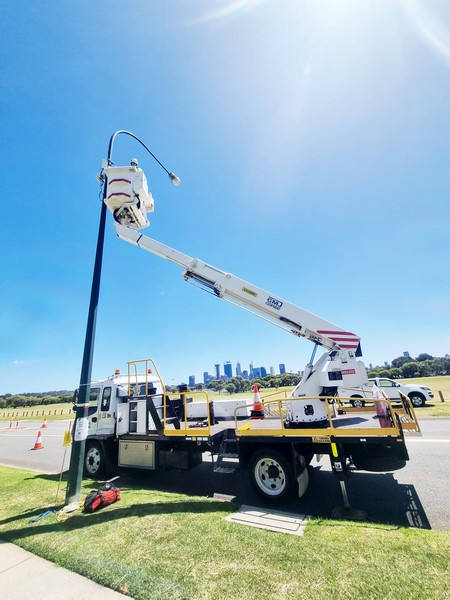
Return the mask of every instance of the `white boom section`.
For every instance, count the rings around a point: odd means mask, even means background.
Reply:
[[[252,284],[231,274],[210,265],[199,259],[193,258],[151,238],[146,236],[135,230],[115,222],[115,228],[119,237],[124,240],[172,262],[184,268],[184,280],[192,280],[210,290],[219,297],[228,300],[265,319],[270,321],[294,335],[303,337],[328,349],[348,349],[356,352],[360,339],[357,335],[347,331]]]
[[[314,363],[306,366],[302,379],[290,396],[291,400],[287,402],[287,422],[294,427],[309,427],[311,423],[326,424],[328,416],[325,406],[325,398],[336,394],[338,387],[358,387],[368,382],[364,364],[355,358],[360,355],[358,336],[312,314],[248,282],[197,259],[193,258],[136,231],[148,225],[147,212],[153,212],[153,198],[148,191],[146,179],[142,172],[135,167],[106,167],[104,169],[107,188],[105,202],[114,216],[116,232],[120,238],[181,266],[184,270],[184,279],[193,281],[220,297],[278,326],[294,335],[305,338],[325,348],[326,352]],[[293,398],[305,398],[301,402]]]

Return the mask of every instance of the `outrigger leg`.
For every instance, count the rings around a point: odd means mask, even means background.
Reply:
[[[346,458],[341,449],[334,441],[332,441],[330,459],[333,472],[339,480],[344,504],[342,507],[335,507],[332,512],[332,518],[363,521],[367,519],[367,516],[365,511],[358,509],[351,508],[349,501],[345,482],[348,476],[346,462]]]

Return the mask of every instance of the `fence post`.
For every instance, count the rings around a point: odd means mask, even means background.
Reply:
[[[439,397],[440,395],[441,402],[445,402],[445,401],[442,391],[438,391]]]

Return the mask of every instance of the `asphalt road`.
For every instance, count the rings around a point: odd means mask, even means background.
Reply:
[[[404,469],[391,473],[379,473],[355,472],[347,482],[347,490],[351,506],[365,511],[369,520],[382,523],[445,531],[450,531],[450,419],[421,419],[423,438],[411,437],[407,442],[410,460]],[[57,474],[68,468],[70,450],[63,447],[64,430],[68,427],[68,422],[49,422],[47,429],[40,429],[41,423],[26,422],[10,429],[7,424],[0,426],[0,464],[32,470],[44,474]],[[237,472],[230,475],[213,473],[209,458],[205,458],[203,464],[188,472],[170,471],[165,472],[123,471],[119,483],[122,487],[138,481],[143,487],[196,495],[234,498],[237,503],[266,507],[265,503],[251,490],[246,473]],[[319,463],[314,458],[310,470],[310,486],[303,498],[283,505],[278,508],[329,519],[334,508],[343,505],[339,483],[331,471],[328,457],[324,457]],[[42,433],[43,449],[33,450],[38,431]]]

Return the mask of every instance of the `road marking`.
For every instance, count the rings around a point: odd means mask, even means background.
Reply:
[[[450,439],[436,439],[416,438],[406,438],[407,443],[413,442],[430,443],[450,443]]]

